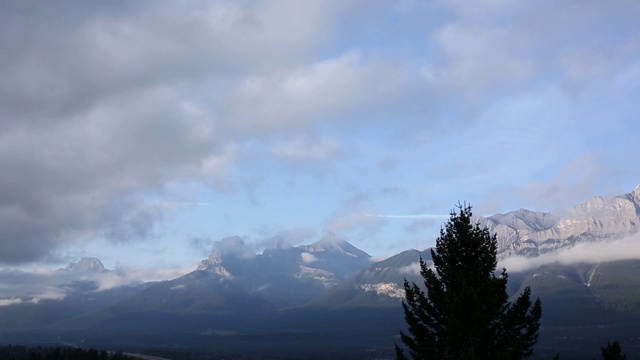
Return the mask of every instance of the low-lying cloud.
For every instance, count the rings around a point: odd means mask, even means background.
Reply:
[[[65,271],[56,271],[49,269],[39,268],[32,271],[12,270],[0,270],[0,306],[6,306],[27,303],[37,304],[44,300],[60,300],[79,289],[96,293],[124,286],[129,286],[141,284],[146,281],[160,281],[173,279],[195,270],[195,266],[182,269],[159,270],[151,268],[135,267],[118,268],[112,271],[100,272]]]
[[[401,274],[408,275],[419,275],[421,270],[420,265],[420,263],[416,261],[417,262],[414,262],[409,265],[399,268],[398,270]]]
[[[310,264],[318,260],[313,254],[305,252],[303,252],[302,254],[301,252],[301,257],[302,261],[306,264]]]
[[[531,270],[541,266],[557,263],[564,265],[570,265],[582,263],[595,263],[621,260],[640,259],[640,235],[634,235],[623,239],[592,242],[585,242],[579,243],[572,247],[568,248],[559,249],[555,251],[535,257],[528,257],[516,256],[510,257],[500,260],[498,266],[503,267],[512,272],[521,272]]]

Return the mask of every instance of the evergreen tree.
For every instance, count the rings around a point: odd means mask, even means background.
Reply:
[[[623,355],[621,347],[618,341],[614,341],[613,343],[608,343],[607,346],[601,348],[602,355],[604,360],[626,360],[626,354]]]
[[[472,207],[459,205],[459,213],[452,211],[451,216],[436,241],[435,251],[431,250],[434,268],[430,268],[424,260],[420,258],[420,266],[426,292],[414,283],[410,284],[405,278],[405,298],[402,303],[409,333],[400,332],[401,339],[413,359],[459,360],[465,359],[492,360],[522,359],[532,355],[534,346],[537,341],[542,304],[538,298],[532,306],[530,287],[526,288],[514,302],[510,303],[506,292],[507,272],[504,268],[499,276],[495,276],[497,247],[496,235],[491,236],[487,228],[481,228],[478,223],[472,224]],[[405,351],[396,345],[397,359],[407,359]]]

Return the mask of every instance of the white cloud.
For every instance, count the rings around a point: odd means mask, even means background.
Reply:
[[[593,180],[597,178],[597,174],[603,171],[603,167],[599,163],[598,158],[594,153],[588,152],[582,154],[576,158],[559,171],[551,181],[545,183],[532,181],[525,183],[520,192],[521,196],[529,202],[543,209],[551,207],[565,207],[584,200],[588,197],[594,195],[595,184]]]
[[[424,73],[431,74],[425,79],[447,87],[468,91],[482,91],[488,88],[503,85],[515,85],[527,80],[534,74],[534,67],[533,63],[510,52],[509,43],[513,41],[508,30],[499,28],[487,28],[479,26],[470,26],[459,24],[449,24],[438,31],[434,36],[450,58],[450,62],[443,68],[435,70],[422,69]]]
[[[314,262],[318,260],[313,254],[305,252],[304,251],[301,255],[302,260],[305,264],[309,264]]]
[[[420,267],[420,263],[418,262],[414,262],[409,265],[399,268],[398,270],[401,274],[410,275],[420,275],[421,268]]]
[[[96,283],[97,287],[96,291],[103,291],[112,289],[123,286],[140,284],[144,282],[153,281],[160,281],[171,280],[196,270],[198,266],[194,265],[186,268],[160,269],[141,267],[122,267],[118,268],[114,271],[106,273],[93,274],[87,278]]]
[[[314,139],[301,137],[299,137],[279,143],[272,147],[272,152],[277,156],[296,162],[308,160],[322,160],[329,159],[337,155],[340,150],[340,146],[337,141],[328,137],[322,137],[318,139]]]
[[[350,232],[360,230],[368,233],[375,232],[388,223],[383,219],[369,216],[369,211],[364,210],[359,212],[342,214],[335,216],[332,218],[328,227],[328,231],[342,234],[346,232]]]
[[[402,215],[382,214],[367,214],[367,216],[372,217],[388,218],[401,219],[449,219],[451,215],[437,214],[412,214]]]
[[[144,215],[131,199],[142,193],[162,196],[165,186],[170,182],[193,178],[221,191],[232,191],[233,183],[226,170],[235,163],[236,136],[227,130],[237,119],[215,116],[226,111],[212,107],[210,96],[217,98],[247,73],[268,73],[303,62],[310,48],[321,39],[336,4],[329,2],[303,4],[275,1],[256,4],[219,2],[192,4],[168,1],[150,4],[121,7],[117,4],[98,6],[59,5],[25,3],[0,14],[0,42],[5,55],[0,62],[0,107],[4,109],[0,117],[0,167],[13,169],[8,180],[0,182],[0,194],[21,194],[19,199],[0,197],[0,262],[19,262],[42,258],[51,250],[70,241],[88,240],[95,236],[139,239],[154,233],[154,227],[165,218],[146,210]],[[21,11],[28,16],[15,16],[10,10]],[[15,33],[27,40],[15,41]]]
[[[635,235],[622,239],[609,241],[587,242],[579,243],[570,248],[562,249],[535,257],[509,257],[499,261],[498,267],[505,267],[508,271],[517,272],[532,270],[540,266],[556,263],[564,265],[571,265],[581,263],[595,263],[622,260],[640,259],[640,236]]]
[[[32,271],[10,270],[0,270],[0,304],[8,305],[28,302],[36,304],[43,300],[59,300],[67,297],[67,292],[76,289],[76,282],[94,284],[85,290],[89,291],[98,292],[112,289],[123,286],[140,284],[146,281],[160,281],[174,279],[187,273],[196,270],[196,265],[185,268],[160,269],[145,267],[119,267],[115,271],[101,272],[66,271],[56,271],[39,267]]]
[[[443,1],[381,5],[335,1],[273,1],[253,2],[191,2],[171,1],[95,4],[56,4],[23,2],[0,13],[0,110],[0,169],[12,169],[0,178],[0,262],[21,263],[38,260],[70,244],[81,247],[93,239],[104,237],[122,241],[158,239],[164,223],[182,209],[146,204],[146,198],[170,204],[168,189],[173,183],[196,182],[227,196],[215,204],[229,211],[243,211],[235,194],[253,186],[246,179],[276,178],[262,171],[274,169],[271,156],[313,164],[341,160],[326,176],[325,198],[338,198],[369,180],[374,186],[430,176],[428,186],[446,194],[451,186],[474,195],[502,178],[501,193],[506,182],[521,183],[513,174],[545,174],[561,160],[536,161],[536,166],[522,165],[517,155],[543,151],[533,143],[542,141],[554,156],[567,147],[583,148],[601,138],[582,136],[586,128],[602,129],[601,118],[623,129],[609,132],[612,138],[635,133],[627,114],[634,114],[638,47],[637,4],[588,1],[581,7],[549,1],[530,3],[507,1]],[[507,122],[484,122],[481,109],[506,108],[519,89],[540,86],[561,89],[548,98],[562,95],[564,77],[594,88],[599,74],[627,91],[617,104],[599,93],[592,97],[604,115],[592,118],[556,107],[557,103],[543,98],[537,111],[517,105],[504,119],[531,117],[510,123],[523,131],[514,136]],[[366,217],[375,206],[340,209],[326,222],[327,229],[375,234],[387,219]],[[417,134],[426,134],[434,149],[443,149],[454,133],[458,144],[474,143],[466,152],[447,151],[418,165],[413,154],[426,154],[424,145],[414,143]],[[367,162],[376,163],[375,156],[400,148],[412,151],[405,160],[383,164],[387,172],[371,177]],[[585,121],[549,140],[545,126],[556,124],[568,114]],[[525,176],[532,199],[557,192],[545,190],[544,176]],[[308,168],[290,167],[277,174],[278,182],[295,182],[308,174]],[[281,203],[277,189],[262,186],[256,197],[266,203]],[[471,142],[469,128],[486,135],[486,142]],[[494,178],[475,169],[489,162],[494,166]],[[254,216],[245,226],[259,228],[257,222],[282,221]],[[367,143],[375,151],[353,154],[352,148]],[[629,109],[624,116],[611,114],[623,104]],[[453,178],[481,185],[459,187]],[[259,153],[259,170],[246,165],[254,160]],[[439,172],[431,163],[441,161],[447,168]],[[502,158],[486,153],[492,144]],[[406,179],[389,181],[393,174],[403,174]],[[576,129],[575,142],[563,142]],[[610,157],[625,158],[613,150]],[[421,70],[426,80],[417,79]]]
[[[349,52],[339,56],[277,72],[246,77],[226,101],[232,105],[228,117],[234,119],[233,127],[248,132],[261,132],[309,125],[338,111],[348,111],[376,101],[383,101],[401,86],[405,80],[402,71],[382,63],[366,63],[358,52]]]
[[[8,306],[18,304],[27,303],[31,303],[36,304],[39,302],[36,297],[28,300],[27,300],[19,298],[10,298],[8,299],[0,299],[0,306]]]
[[[581,83],[596,78],[606,70],[607,66],[606,60],[604,56],[590,49],[572,49],[559,56],[558,62],[565,70],[569,79]]]

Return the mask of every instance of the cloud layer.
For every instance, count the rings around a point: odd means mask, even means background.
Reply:
[[[532,270],[542,266],[556,263],[564,265],[573,265],[583,263],[597,263],[621,260],[640,259],[640,236],[635,235],[621,239],[608,241],[590,242],[581,242],[570,248],[562,249],[535,257],[522,257],[518,256],[510,257],[500,260],[498,266],[507,268],[508,271],[517,272],[522,272]]]
[[[632,115],[638,113],[640,6],[629,1],[610,4],[588,0],[578,7],[553,1],[521,2],[448,1],[379,3],[348,1],[177,2],[144,0],[131,3],[118,1],[100,4],[77,1],[52,4],[29,1],[0,5],[0,170],[0,263],[12,265],[41,261],[78,249],[87,253],[97,241],[117,243],[120,250],[138,242],[176,256],[194,238],[220,238],[233,235],[248,236],[285,229],[312,229],[320,234],[327,230],[354,236],[356,245],[394,251],[407,244],[429,244],[417,238],[437,231],[437,225],[423,219],[408,225],[376,214],[438,214],[465,199],[489,212],[527,206],[560,207],[598,193],[627,190],[640,180],[639,170],[628,166],[629,154],[636,153],[638,125]],[[176,199],[174,188],[197,183],[205,195]],[[208,204],[190,212],[195,221],[186,221],[183,203]]]

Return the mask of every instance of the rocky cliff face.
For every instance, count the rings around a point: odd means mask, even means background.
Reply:
[[[560,247],[569,246],[577,242],[622,237],[640,231],[640,185],[630,193],[613,197],[607,197],[595,196],[584,203],[572,207],[566,211],[556,214],[530,211],[523,209],[505,214],[498,214],[480,220],[481,224],[488,227],[491,233],[497,233],[500,256],[519,255],[533,256],[548,252]]]
[[[79,272],[96,273],[100,273],[109,272],[110,270],[105,269],[101,261],[98,258],[89,257],[80,259],[78,262],[68,264],[65,268],[58,269],[57,272]]]

